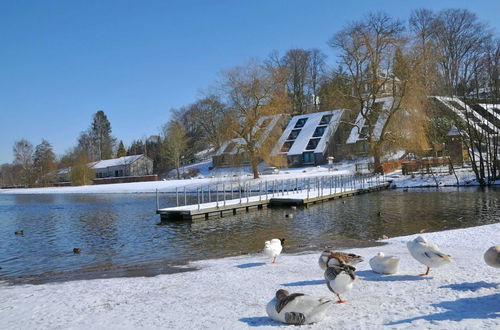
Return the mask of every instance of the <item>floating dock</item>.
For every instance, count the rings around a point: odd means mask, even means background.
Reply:
[[[299,206],[308,207],[308,205],[360,194],[387,189],[391,182],[385,182],[362,186],[335,188],[331,187],[315,189],[302,189],[263,194],[207,203],[203,203],[173,207],[165,208],[157,208],[156,213],[160,215],[162,220],[190,220],[207,219],[215,217],[224,217],[231,216],[238,213],[270,207],[276,207]]]

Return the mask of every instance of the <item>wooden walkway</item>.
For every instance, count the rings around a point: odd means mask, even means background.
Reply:
[[[311,204],[323,202],[331,200],[385,189],[389,186],[390,182],[387,182],[365,188],[360,188],[341,191],[337,191],[340,189],[313,189],[309,191],[295,192],[290,192],[286,195],[280,194],[273,194],[261,195],[208,203],[188,205],[183,206],[157,209],[156,213],[160,215],[161,220],[188,220],[207,219],[215,217],[224,217],[231,216],[238,213],[270,207],[277,207],[300,206],[307,207]]]

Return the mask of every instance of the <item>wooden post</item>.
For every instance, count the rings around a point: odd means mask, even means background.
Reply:
[[[223,182],[222,187],[224,201],[223,204],[224,207],[226,204],[226,196],[225,189],[225,185]]]
[[[156,208],[158,211],[159,207],[159,202],[158,189],[156,189]]]
[[[200,197],[199,192],[200,188],[197,188],[197,198],[198,210],[200,210]]]
[[[268,185],[266,180],[265,182],[265,188],[266,200],[268,200]]]
[[[187,205],[186,188],[186,186],[184,186],[184,205]]]
[[[179,200],[178,191],[178,187],[176,187],[176,205],[178,208],[179,204]]]

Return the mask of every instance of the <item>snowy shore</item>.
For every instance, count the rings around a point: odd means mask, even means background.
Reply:
[[[79,186],[14,189],[0,189],[0,194],[99,194],[122,193],[155,193],[156,191],[173,193],[178,189],[181,193],[185,187],[188,192],[196,192],[197,188],[204,187],[206,190],[208,185],[220,185],[219,190],[224,182],[227,188],[231,182],[234,185],[249,182],[257,188],[259,182],[278,180],[309,178],[321,176],[346,176],[355,174],[355,163],[336,164],[333,171],[329,171],[328,166],[289,168],[282,169],[279,174],[269,175],[263,175],[257,180],[253,180],[249,168],[228,168],[209,170],[207,163],[202,163],[200,174],[197,178],[178,180],[167,180],[157,181]],[[474,174],[470,169],[463,169],[457,170],[456,175],[446,173],[446,167],[442,167],[441,173],[409,176],[401,174],[401,170],[385,175],[386,179],[392,181],[393,187],[405,188],[448,186],[462,186],[477,186]],[[495,184],[500,185],[500,180],[496,180]]]
[[[286,254],[286,247],[277,264],[273,264],[261,254],[195,262],[188,265],[198,267],[198,271],[150,277],[103,279],[36,285],[9,286],[0,283],[0,329],[138,329],[243,329],[256,327],[266,329],[284,325],[270,320],[266,315],[265,306],[279,288],[291,291],[334,298],[324,283],[323,274],[317,264],[319,252],[294,255]],[[455,262],[442,268],[432,269],[429,277],[415,276],[426,269],[411,257],[405,243],[417,235],[387,239],[388,245],[349,250],[364,257],[365,261],[357,265],[357,279],[352,290],[342,296],[349,302],[332,306],[329,316],[322,322],[304,327],[309,329],[368,329],[391,328],[474,329],[500,329],[500,270],[489,267],[483,262],[483,255],[487,248],[499,242],[500,228],[499,224],[425,234],[426,238],[454,257]],[[372,272],[367,261],[379,251],[401,257],[400,274],[382,276]]]

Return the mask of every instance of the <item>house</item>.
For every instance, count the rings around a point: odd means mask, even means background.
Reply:
[[[326,164],[328,156],[334,156],[331,141],[338,127],[344,111],[343,109],[312,113],[292,117],[273,150],[272,153],[276,155],[281,155],[285,157],[288,165],[293,167],[300,166]]]
[[[345,143],[346,147],[344,153],[352,155],[364,156],[368,155],[369,147],[367,140],[368,126],[361,110],[358,114],[354,124],[350,129],[350,133]],[[384,126],[388,118],[388,114],[393,102],[393,97],[376,98],[374,108],[378,108],[379,114],[373,129],[373,139],[378,142]]]
[[[450,111],[464,121],[469,121],[472,127],[477,131],[482,134],[490,136],[498,136],[500,133],[500,104],[468,104],[456,97],[451,97],[435,96],[432,98],[447,110]]]
[[[98,161],[90,164],[89,165],[95,172],[97,178],[125,177],[136,176],[142,176],[151,175],[153,172],[153,161],[148,157],[142,154],[140,155],[126,156],[118,158]]]
[[[250,162],[248,157],[244,151],[244,147],[247,142],[241,138],[236,138],[231,140],[224,142],[212,158],[212,160],[214,167],[224,167],[244,165],[249,165]],[[286,117],[285,115],[279,114],[278,115],[264,116],[259,119],[253,129],[253,133],[260,136],[257,143],[259,147],[269,144],[274,144],[277,134],[281,134],[283,123]]]

